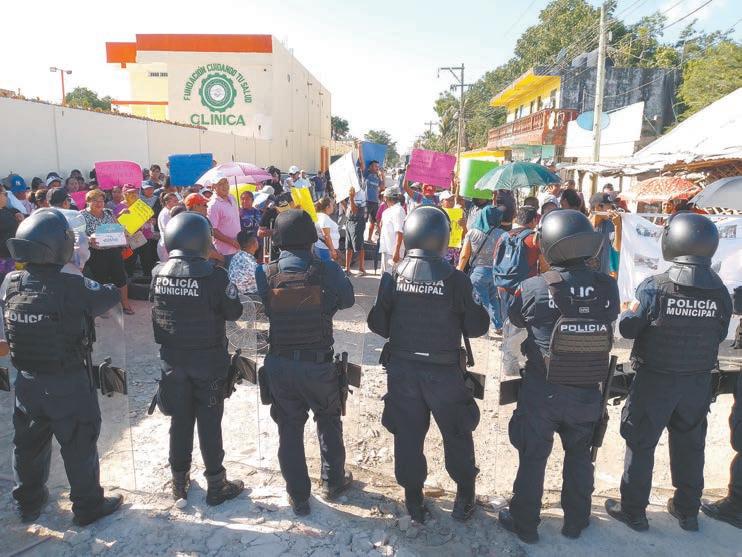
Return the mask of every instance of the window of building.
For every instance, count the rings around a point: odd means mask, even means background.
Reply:
[[[520,105],[518,111],[518,118],[523,117],[524,113],[524,105]]]
[[[556,108],[556,101],[557,89],[555,89],[550,92],[550,97],[549,101],[551,109],[552,108]]]
[[[535,112],[534,108],[536,103],[535,101],[531,101],[530,103],[529,110],[529,114],[533,114]]]
[[[537,111],[538,111],[542,110],[543,106],[542,96],[538,96],[537,99]]]
[[[168,72],[148,72],[148,76],[152,78],[167,78],[168,76]]]

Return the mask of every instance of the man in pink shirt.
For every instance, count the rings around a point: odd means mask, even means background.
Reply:
[[[240,217],[237,203],[229,193],[229,181],[225,178],[221,178],[214,186],[215,195],[210,200],[207,207],[207,215],[213,227],[213,233],[215,248],[225,257],[225,268],[228,268],[232,257],[240,248],[236,238],[241,229]]]

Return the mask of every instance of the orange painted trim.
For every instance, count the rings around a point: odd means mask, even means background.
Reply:
[[[168,101],[146,101],[132,100],[128,101],[120,100],[111,100],[111,105],[121,105],[125,106],[134,105],[141,105],[162,106],[166,106],[169,104]]]
[[[120,63],[122,67],[126,67],[126,63],[136,63],[136,57],[137,47],[136,43],[130,42],[106,42],[106,55],[108,63]]]
[[[235,52],[258,53],[272,53],[272,35],[219,35],[197,34],[136,34],[136,51],[198,52]]]

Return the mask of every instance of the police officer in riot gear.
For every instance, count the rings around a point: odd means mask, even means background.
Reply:
[[[11,361],[18,371],[15,387],[15,406],[13,421],[15,429],[13,459],[15,482],[13,492],[23,523],[37,520],[48,497],[47,482],[50,467],[52,434],[59,442],[69,482],[74,522],[79,525],[87,525],[119,509],[123,496],[105,497],[99,479],[99,463],[96,445],[100,433],[101,417],[96,390],[85,363],[88,335],[87,324],[92,318],[103,314],[120,302],[119,290],[109,285],[103,286],[89,279],[60,272],[74,251],[74,235],[63,215],[55,209],[41,209],[21,223],[14,238],[7,241],[13,259],[27,264],[25,270],[9,273],[2,286],[5,333],[10,346]]]
[[[442,256],[449,242],[450,226],[447,215],[438,208],[422,206],[412,211],[405,221],[403,233],[406,255],[393,274],[386,273],[382,276],[376,301],[368,316],[368,326],[373,332],[389,340],[381,356],[387,372],[388,389],[381,423],[394,435],[396,480],[404,489],[407,510],[415,521],[424,522],[426,513],[422,490],[427,476],[427,466],[423,448],[432,413],[442,433],[447,471],[458,486],[452,517],[463,522],[473,515],[475,500],[475,482],[477,474],[472,433],[478,424],[480,415],[477,405],[465,382],[461,343],[463,334],[473,338],[488,332],[489,316],[475,298],[470,280],[464,273],[453,268]]]
[[[731,430],[731,444],[736,453],[730,467],[730,481],[727,496],[715,502],[702,502],[701,509],[708,516],[728,523],[742,529],[742,373],[738,373],[736,388],[734,395],[734,403],[729,421]],[[742,285],[734,290],[734,313],[742,316]],[[742,346],[734,346],[741,349]]]
[[[718,230],[708,218],[694,213],[678,213],[669,219],[662,236],[663,258],[672,263],[668,271],[648,278],[639,285],[636,294],[637,300],[620,321],[620,332],[625,338],[635,339],[632,351],[632,366],[637,373],[622,413],[621,435],[626,441],[625,469],[621,484],[621,501],[607,499],[606,508],[609,514],[639,532],[649,528],[645,510],[649,502],[655,449],[663,430],[668,427],[672,476],[675,493],[666,506],[684,530],[698,531],[697,517],[703,485],[704,449],[709,407],[712,394],[711,371],[717,364],[719,343],[726,337],[732,311],[731,298],[720,278],[711,268],[711,259],[718,246]]]
[[[352,307],[355,299],[352,285],[339,266],[333,261],[322,261],[312,255],[311,248],[317,238],[316,229],[308,213],[300,209],[290,209],[277,214],[272,243],[281,250],[278,259],[256,269],[256,283],[270,321],[269,336],[270,349],[261,372],[266,374],[271,400],[271,416],[277,424],[280,438],[278,457],[293,512],[299,516],[309,514],[310,484],[304,450],[303,433],[309,410],[314,414],[321,453],[321,485],[324,498],[332,500],[350,486],[353,477],[345,469],[345,451],[341,418],[340,388],[336,368],[333,362],[333,316],[338,310]]]
[[[171,418],[169,461],[172,473],[173,499],[186,499],[190,483],[190,471],[192,456],[194,424],[198,427],[199,440],[208,486],[206,499],[207,505],[218,505],[239,495],[244,487],[243,481],[227,481],[223,460],[224,456],[221,425],[224,409],[225,381],[230,363],[224,322],[238,319],[243,313],[236,286],[230,282],[226,270],[207,261],[212,243],[211,226],[206,217],[189,211],[173,217],[164,230],[164,242],[170,258],[153,269],[151,286],[152,316],[155,342],[159,344],[163,368],[157,396],[159,409]]]
[[[594,471],[590,456],[594,429],[601,416],[601,399],[600,384],[607,379],[612,338],[612,322],[618,317],[620,304],[616,281],[607,275],[589,269],[586,262],[600,251],[603,240],[583,214],[574,210],[559,210],[548,214],[541,222],[540,248],[551,270],[522,282],[508,313],[512,324],[526,329],[529,335],[523,345],[527,361],[515,411],[509,425],[510,442],[519,451],[519,466],[509,507],[499,513],[499,522],[526,543],[537,542],[546,463],[552,449],[554,433],[559,433],[565,453],[561,503],[564,513],[563,535],[575,540],[589,524]]]

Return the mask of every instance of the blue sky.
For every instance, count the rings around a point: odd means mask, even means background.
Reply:
[[[68,86],[84,85],[115,98],[128,97],[127,83],[121,72],[105,64],[105,41],[132,41],[136,33],[266,33],[275,35],[293,49],[298,59],[332,92],[333,113],[349,119],[352,132],[359,136],[370,128],[387,129],[404,151],[424,128],[424,123],[435,116],[431,106],[438,94],[452,82],[449,77],[436,78],[436,67],[466,63],[468,83],[509,58],[520,32],[537,21],[539,12],[549,0],[473,0],[461,1],[377,0],[365,3],[342,0],[223,0],[211,3],[194,0],[134,0],[110,4],[77,0],[33,2],[0,2],[0,19],[3,23],[4,52],[0,60],[0,88],[19,89],[25,94],[59,101],[59,77],[47,69],[53,65],[73,69]],[[728,28],[742,17],[742,0],[714,0],[693,17],[699,17],[698,27],[707,30]],[[637,8],[621,17],[630,22],[657,10],[665,11],[680,0],[638,0]],[[667,14],[671,21],[701,5],[707,0],[684,0]],[[667,38],[672,40],[685,25],[685,21],[668,30]],[[618,0],[618,14],[637,0]],[[734,34],[738,40],[742,39],[742,22]],[[600,0],[589,0],[595,6]]]

